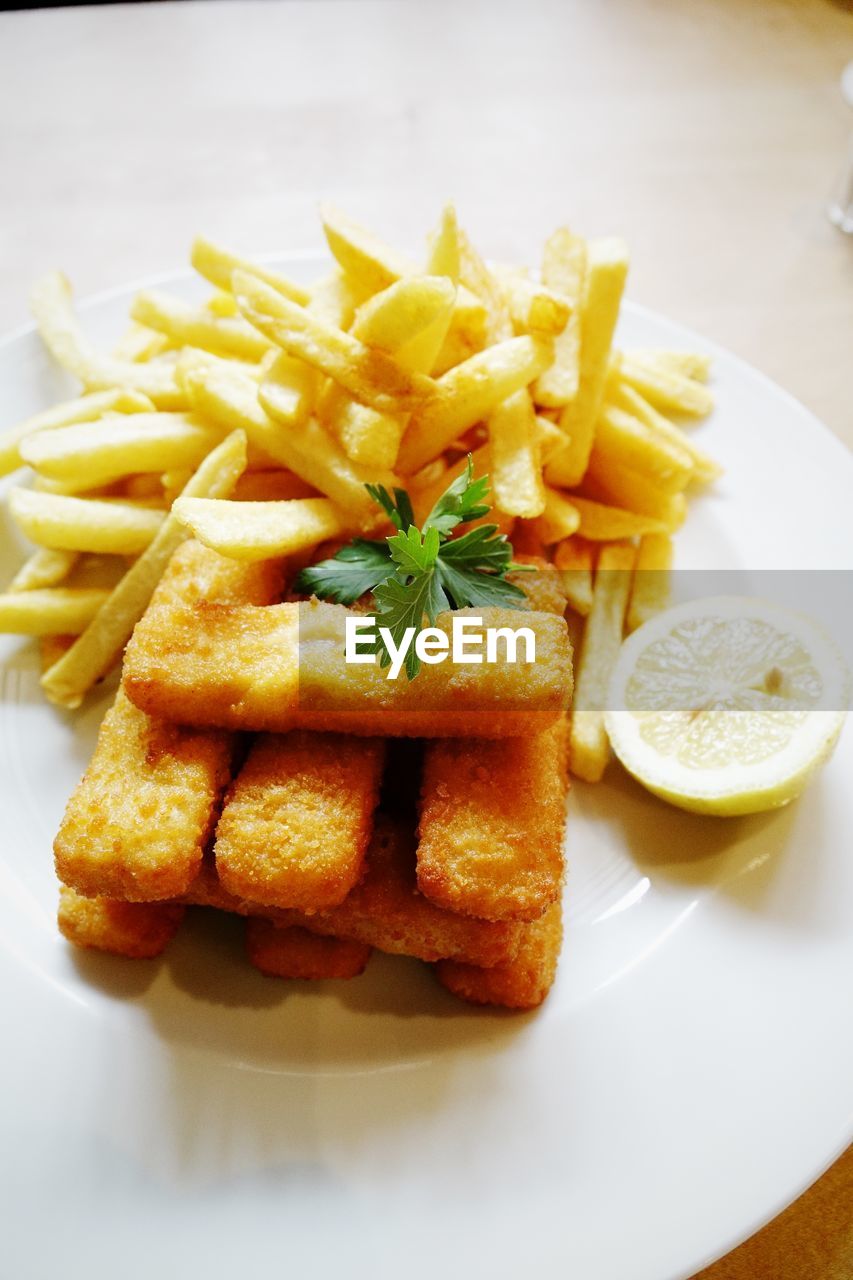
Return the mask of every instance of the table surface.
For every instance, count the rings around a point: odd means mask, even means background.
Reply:
[[[400,244],[416,244],[450,195],[481,249],[497,259],[535,262],[545,234],[566,220],[586,234],[623,233],[632,247],[630,296],[710,336],[778,380],[853,447],[849,386],[853,332],[853,243],[828,224],[824,206],[843,166],[853,117],[838,93],[840,71],[853,56],[853,11],[848,0],[574,0],[514,3],[327,1],[163,4],[0,14],[0,204],[1,332],[27,321],[26,292],[36,273],[62,265],[82,295],[181,264],[197,230],[250,250],[319,247],[317,200],[328,197]],[[702,1280],[849,1280],[853,1272],[853,1157],[848,1153],[810,1191],[755,1237],[702,1273]]]

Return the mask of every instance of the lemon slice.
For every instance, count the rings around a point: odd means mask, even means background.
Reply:
[[[830,756],[843,724],[849,696],[849,678],[843,659],[821,628],[812,621],[765,601],[734,597],[720,597],[692,602],[666,611],[640,627],[623,644],[612,676],[605,722],[614,751],[626,769],[653,793],[686,810],[723,815],[752,813],[784,805],[800,793],[814,770]]]

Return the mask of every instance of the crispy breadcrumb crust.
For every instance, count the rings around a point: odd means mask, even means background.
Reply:
[[[133,705],[122,688],[101,726],[95,751],[89,766],[70,799],[54,845],[58,879],[85,895],[137,901],[160,901],[185,893],[199,869],[204,849],[214,825],[221,795],[230,778],[234,740],[229,732],[185,727],[153,719]],[[276,599],[282,588],[283,566],[270,562],[245,565],[225,558],[195,542],[186,542],[175,552],[149,607],[159,611],[181,601],[195,602],[211,596],[228,601],[260,601]]]
[[[282,978],[318,981],[329,979],[349,979],[358,976],[364,971],[371,954],[371,947],[358,942],[317,935],[301,927],[279,927],[272,921],[251,917],[246,923],[246,951],[250,963],[266,976]]]
[[[57,921],[61,934],[77,947],[105,952],[117,956],[135,959],[153,958],[161,954],[178,929],[184,916],[184,907],[175,904],[121,902],[102,897],[92,898],[83,897],[67,886],[61,886]]]
[[[303,926],[313,933],[355,940],[389,953],[408,955],[429,961],[449,956],[485,967],[506,963],[516,954],[524,927],[513,922],[486,922],[451,913],[433,905],[416,888],[413,840],[408,829],[378,814],[368,854],[365,876],[339,907],[311,914],[263,906],[228,894],[219,882],[214,869],[208,862],[183,901],[272,919],[282,924]]]
[[[562,904],[557,900],[540,919],[526,926],[517,955],[510,963],[486,969],[450,960],[439,961],[435,966],[436,975],[443,986],[459,998],[475,1004],[500,1006],[517,1010],[533,1009],[543,1002],[554,981],[562,940]]]
[[[145,712],[181,723],[283,733],[297,728],[371,736],[458,736],[499,737],[535,733],[554,723],[567,708],[572,690],[571,648],[564,619],[549,613],[489,608],[459,612],[482,618],[484,627],[532,629],[535,636],[535,662],[507,662],[503,645],[497,663],[477,665],[449,662],[424,666],[416,680],[390,679],[380,666],[344,663],[346,608],[313,600],[302,604],[284,603],[263,608],[214,604],[152,606],[137,626],[126,653],[123,679],[129,698]],[[450,615],[440,615],[437,625],[450,628]]]
[[[263,735],[256,740],[242,769],[230,787],[216,831],[214,852],[219,880],[229,893],[267,905],[313,911],[339,905],[361,877],[379,795],[385,749],[383,740],[296,731],[287,735]]]
[[[567,759],[567,724],[565,719],[544,733],[524,738],[489,740],[448,739],[431,741],[425,746],[416,881],[421,892],[439,907],[489,920],[535,920],[560,894],[564,873],[565,800],[568,786]]]

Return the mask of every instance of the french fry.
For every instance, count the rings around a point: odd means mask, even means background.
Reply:
[[[643,474],[633,469],[614,462],[604,462],[593,453],[583,485],[586,496],[656,519],[669,530],[675,530],[682,524],[686,516],[686,499],[682,492],[671,493],[660,487]]]
[[[9,592],[29,591],[36,589],[58,586],[66,580],[79,559],[79,552],[39,547],[27,560],[17,572],[9,586]]]
[[[593,585],[594,551],[593,544],[577,536],[571,536],[557,544],[554,555],[554,566],[559,571],[561,583],[568,599],[569,606],[578,616],[586,617],[591,610],[593,599]]]
[[[592,541],[610,542],[644,535],[648,533],[666,533],[667,529],[663,522],[654,518],[590,500],[573,494],[571,501],[580,517],[578,531],[583,537]]]
[[[542,476],[537,425],[530,396],[525,389],[509,397],[493,411],[488,420],[491,466],[490,477],[495,503],[504,513],[518,517],[529,518],[540,516],[545,509],[546,497]]]
[[[289,430],[298,430],[306,423],[313,409],[318,389],[318,376],[312,368],[284,353],[279,353],[259,387],[258,396],[261,405],[269,415]]]
[[[242,474],[235,487],[232,496],[235,501],[284,501],[318,496],[317,491],[293,473],[285,470],[261,470]]]
[[[580,526],[581,518],[574,495],[566,495],[552,488],[545,486],[545,503],[542,515],[537,518],[535,529],[537,534],[545,546],[561,541],[575,533]]]
[[[329,248],[340,266],[370,295],[383,290],[400,278],[417,272],[417,264],[398,252],[329,203],[321,205],[320,213],[324,231]]]
[[[628,467],[643,474],[658,487],[672,493],[682,491],[694,476],[694,465],[690,452],[677,441],[666,439],[635,415],[605,402],[598,419],[590,462],[591,469],[602,475],[611,465]]]
[[[659,412],[637,391],[620,377],[617,368],[608,380],[607,396],[610,403],[636,416],[660,439],[688,453],[693,465],[693,480],[700,483],[710,483],[722,474],[722,468],[708,455],[695,444],[691,437],[677,427]]]
[[[677,350],[643,349],[631,349],[625,353],[630,361],[641,366],[677,374],[704,383],[709,377],[712,361],[710,356],[703,353]]]
[[[355,978],[363,972],[371,956],[372,947],[359,942],[314,934],[299,926],[278,926],[272,921],[250,916],[246,922],[246,952],[250,963],[266,976],[295,980],[317,981]]]
[[[610,749],[604,724],[609,681],[622,642],[624,620],[631,584],[631,573],[635,558],[634,547],[616,543],[601,549],[595,578],[592,607],[585,625],[578,666],[570,732],[570,769],[573,774],[589,782],[600,781],[609,759]]]
[[[347,331],[351,326],[356,310],[370,295],[339,267],[335,267],[312,286],[307,306],[309,311],[326,324]]]
[[[571,313],[572,307],[568,299],[530,278],[527,274],[516,270],[508,269],[501,272],[499,277],[506,297],[515,333],[532,333],[555,337],[563,331]]]
[[[586,270],[587,251],[586,242],[565,228],[560,228],[546,241],[542,266],[542,278],[545,285],[567,300],[571,308],[568,318],[555,342],[554,363],[540,375],[533,387],[533,400],[540,406],[560,408],[574,399],[578,392],[581,342],[581,301]]]
[[[41,278],[36,284],[31,295],[31,306],[40,334],[48,349],[61,366],[80,379],[88,391],[115,389],[138,392],[148,397],[158,409],[183,410],[186,402],[171,366],[154,362],[142,363],[120,360],[98,353],[82,332],[72,306],[70,285],[61,273],[55,272]]]
[[[30,465],[49,478],[78,482],[87,488],[108,484],[122,477],[142,472],[157,472],[172,468],[195,467],[223,437],[223,429],[193,421],[187,414],[155,413],[127,416],[111,415],[98,421],[42,431],[21,443],[21,456]]]
[[[653,365],[648,362],[640,363],[624,355],[619,366],[621,378],[659,409],[695,417],[705,417],[712,411],[714,404],[712,395],[706,387],[680,373],[659,365]]]
[[[446,332],[455,299],[456,290],[452,282],[442,276],[424,276],[407,276],[372,297],[356,312],[352,329],[353,335],[370,347],[390,355],[396,354],[402,347],[438,321],[442,321]]]
[[[637,554],[627,615],[627,630],[633,631],[668,606],[670,593],[670,573],[673,557],[673,546],[671,537],[663,534],[652,534],[641,538]]]
[[[333,254],[353,285],[368,296],[381,291],[406,276],[418,274],[418,267],[415,262],[386,245],[371,233],[331,206],[327,205],[321,209],[327,241]],[[439,375],[481,349],[487,341],[487,314],[482,302],[467,289],[459,288],[448,335],[435,362],[435,368],[424,370]],[[430,270],[441,275],[448,273],[430,265]],[[459,233],[456,229],[456,253],[459,254]]]
[[[540,414],[536,414],[536,427],[539,446],[541,464],[544,467],[553,455],[562,448],[565,442],[565,437],[557,425],[548,418]]]
[[[216,288],[204,305],[214,316],[229,317],[237,316],[239,312],[233,295],[223,289]]]
[[[84,631],[105,601],[109,593],[103,589],[56,587],[0,594],[0,632],[37,636],[61,634],[76,635]]]
[[[487,417],[499,404],[531,382],[552,359],[552,343],[548,340],[523,335],[489,347],[444,374],[436,384],[438,393],[430,403],[413,414],[400,447],[397,466],[403,474],[411,474],[439,455],[457,438],[477,422]]]
[[[319,542],[340,536],[351,530],[351,518],[327,498],[309,498],[280,501],[234,501],[227,499],[178,497],[172,508],[175,515],[203,544],[225,556],[240,560],[261,560],[309,550]]]
[[[394,356],[406,368],[426,373],[431,367],[447,333],[454,302],[455,288],[448,279],[436,277],[407,277],[371,298],[355,315],[352,332],[355,337]],[[350,399],[338,385],[330,384],[326,391],[323,418],[353,461],[367,467],[389,468],[394,465],[408,416],[379,413]]]
[[[447,276],[455,286],[460,280],[460,261],[459,232],[455,207],[451,202],[444,206],[438,227],[430,239],[426,268],[428,274]]]
[[[41,493],[29,489],[13,488],[9,495],[9,508],[17,524],[30,540],[40,546],[68,551],[134,555],[144,550],[154,539],[164,520],[164,512],[116,500],[79,498],[71,496]]]
[[[94,392],[55,406],[11,427],[0,433],[0,476],[8,474],[24,464],[19,449],[23,441],[38,432],[96,420],[109,411],[128,413],[149,412],[154,409],[153,403],[141,393],[119,389]]]
[[[124,361],[143,362],[163,353],[169,346],[169,338],[164,334],[132,320],[127,329],[112,350],[113,358]]]
[[[165,334],[177,346],[189,345],[246,361],[259,361],[270,348],[270,343],[240,316],[226,317],[216,316],[204,307],[196,307],[158,291],[142,291],[136,296],[131,307],[131,317],[138,322]]]
[[[308,311],[289,301],[259,280],[240,272],[234,272],[235,295],[242,313],[254,326],[290,354],[303,360],[342,385],[356,399],[382,412],[405,412],[429,401],[435,395],[435,383],[427,376],[407,371],[390,357],[365,345],[345,332],[324,323]]]
[[[259,406],[255,384],[238,374],[216,370],[207,373],[192,371],[184,376],[184,384],[194,409],[203,416],[223,426],[236,426],[243,429],[251,443],[352,514],[354,519],[368,524],[376,518],[376,508],[364,487],[365,481],[377,481],[392,487],[400,482],[390,473],[365,473],[353,464],[319,423],[311,418],[298,433],[285,431]]]
[[[191,262],[196,271],[219,289],[227,292],[231,292],[233,272],[238,270],[250,273],[297,304],[304,305],[309,301],[309,291],[272,269],[247,260],[204,237],[198,235],[193,243],[191,251]]]
[[[549,461],[546,476],[553,483],[572,488],[579,483],[585,472],[593,442],[595,426],[603,399],[608,369],[608,360],[628,268],[627,248],[621,240],[609,238],[589,241],[581,307],[581,336],[580,369],[577,393],[562,411],[559,424],[568,437],[565,449]]]
[[[458,243],[460,262],[460,282],[484,304],[487,315],[487,339],[491,344],[512,338],[513,330],[508,300],[502,284],[487,266],[464,230],[458,229]]]
[[[41,685],[50,700],[69,709],[79,706],[88,690],[109,670],[129,639],[134,627],[144,612],[172,554],[186,537],[186,530],[170,512],[151,544],[140,556],[112,592],[87,628],[75,643],[42,677]],[[227,497],[246,465],[246,437],[244,432],[235,430],[203,461],[184,490],[186,496],[209,497]]]

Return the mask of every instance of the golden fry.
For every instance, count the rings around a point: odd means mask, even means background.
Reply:
[[[196,307],[158,291],[141,291],[134,300],[131,309],[131,317],[138,322],[163,333],[177,346],[189,345],[217,354],[250,362],[258,362],[270,349],[270,342],[249,325],[241,316],[217,316],[204,307]]]
[[[617,543],[601,549],[595,579],[592,608],[586,622],[578,665],[570,735],[570,768],[572,773],[589,782],[600,781],[611,753],[604,722],[610,676],[622,642],[624,621],[631,584],[631,573],[636,553],[632,546]]]
[[[569,607],[577,614],[583,617],[587,616],[592,606],[593,590],[594,549],[593,544],[577,536],[572,536],[558,543],[555,549],[554,558],[554,566],[559,572],[560,579],[567,596]]]
[[[195,270],[218,288],[227,292],[231,291],[233,274],[235,270],[246,271],[254,275],[295,303],[303,305],[308,302],[309,294],[307,290],[274,270],[247,260],[202,236],[198,236],[194,241],[191,252],[191,261]]]
[[[352,521],[343,510],[326,498],[307,498],[278,501],[247,501],[178,497],[172,508],[174,514],[203,544],[224,555],[246,561],[291,555],[312,549],[320,542],[340,536],[352,530]]]
[[[49,700],[71,709],[79,706],[88,690],[110,669],[127,642],[135,625],[142,615],[173,553],[187,535],[183,527],[170,512],[150,546],[142,553],[115,588],[91,623],[70,649],[42,676],[41,684]],[[188,496],[227,497],[246,465],[246,437],[242,431],[234,431],[203,462],[183,491]]]
[[[604,396],[610,351],[628,268],[627,248],[620,239],[605,239],[589,241],[581,309],[581,341],[578,392],[562,411],[559,424],[568,438],[564,451],[551,459],[546,475],[552,482],[569,488],[577,485],[585,473],[594,437],[595,426]]]
[[[145,396],[138,392],[118,389],[90,393],[74,400],[61,403],[0,432],[0,476],[8,474],[24,464],[19,450],[22,442],[37,432],[96,420],[109,411],[120,413],[151,412],[155,405]]]
[[[235,295],[242,313],[251,324],[292,356],[298,357],[339,383],[356,399],[382,412],[405,412],[428,402],[435,395],[435,383],[424,375],[408,371],[392,358],[367,346],[349,334],[324,323],[309,311],[291,302],[256,278],[237,271],[234,276]]]
[[[627,615],[627,630],[632,631],[669,606],[670,573],[673,557],[673,546],[671,537],[665,534],[650,534],[640,539]]]
[[[46,548],[40,548],[30,556],[18,571],[9,586],[9,592],[29,591],[35,589],[58,586],[66,580],[79,559],[79,552]]]
[[[522,390],[511,396],[495,409],[488,420],[491,465],[490,478],[495,505],[506,514],[526,518],[536,517],[545,510],[546,499],[539,448],[539,434],[532,404],[528,391]]]
[[[185,408],[185,397],[177,383],[172,366],[155,362],[141,363],[120,360],[98,353],[82,332],[72,306],[70,285],[62,273],[54,272],[38,280],[31,295],[31,306],[40,334],[48,349],[61,366],[80,379],[88,391],[115,389],[138,392],[148,397],[158,409],[179,410]]]
[[[578,393],[581,343],[581,303],[586,272],[587,250],[585,241],[565,228],[559,228],[546,243],[543,256],[542,277],[544,284],[566,299],[571,309],[569,316],[555,342],[554,363],[541,373],[533,388],[533,396],[536,403],[545,407],[561,408],[571,402]]]
[[[104,589],[56,587],[0,594],[0,632],[38,636],[62,634],[77,635],[86,629],[110,593]]]
[[[507,398],[528,385],[551,360],[552,353],[550,340],[524,336],[510,339],[485,349],[443,375],[436,384],[437,393],[432,402],[413,414],[403,439],[398,459],[399,470],[406,475],[412,474],[441,453],[457,438],[477,422],[487,417]]]
[[[134,555],[146,549],[156,537],[164,522],[164,511],[110,499],[92,499],[46,493],[15,487],[9,494],[10,512],[18,525],[30,540],[41,546],[68,551]]]

